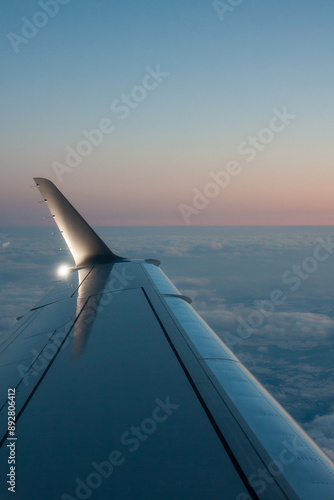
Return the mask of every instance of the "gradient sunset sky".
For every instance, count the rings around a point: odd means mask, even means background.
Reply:
[[[1,141],[0,226],[44,224],[47,208],[35,202],[41,199],[38,190],[30,188],[33,177],[46,177],[53,181],[93,225],[185,225],[179,206],[195,208],[188,222],[193,225],[331,225],[334,221],[333,87],[334,1],[245,0],[233,8],[228,1],[217,2],[192,0],[160,2],[153,1],[63,0],[3,1],[1,20]],[[108,124],[109,133],[102,133],[102,144],[88,147],[92,150],[73,168],[66,162],[67,148],[76,151],[88,133],[102,124]],[[224,171],[233,159],[238,165],[238,171],[225,186],[210,191],[211,173]],[[205,188],[214,196],[199,209],[193,206],[193,200]],[[255,136],[258,146],[255,154],[246,153]],[[294,117],[280,122],[274,117],[281,113]],[[68,170],[59,176],[59,164]],[[160,69],[161,76],[151,76]]]

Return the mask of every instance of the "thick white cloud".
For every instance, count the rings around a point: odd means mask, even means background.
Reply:
[[[304,428],[312,438],[325,452],[334,463],[334,407],[332,407],[330,413],[323,415],[318,415],[310,422],[304,424]]]

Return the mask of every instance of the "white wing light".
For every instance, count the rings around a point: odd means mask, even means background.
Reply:
[[[57,270],[57,272],[58,276],[62,277],[66,277],[69,273],[71,268],[69,266],[65,265],[61,265]]]

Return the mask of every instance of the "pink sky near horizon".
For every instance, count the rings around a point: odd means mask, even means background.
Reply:
[[[278,181],[274,186],[266,184],[257,185],[251,190],[248,180],[234,178],[229,186],[219,191],[218,196],[208,200],[208,205],[189,216],[190,225],[207,226],[214,225],[236,226],[277,225],[332,225],[334,221],[334,204],[330,185],[323,186],[323,190],[319,193],[311,182],[299,183],[298,189],[295,182],[285,189]],[[182,217],[179,207],[181,202],[191,209],[194,208],[194,188],[183,187],[177,195],[169,193],[167,185],[165,190],[159,193],[158,186],[152,185],[149,190],[142,189],[124,190],[117,189],[116,196],[112,196],[112,187],[89,189],[85,186],[67,185],[64,181],[60,188],[68,199],[87,220],[91,224],[97,226],[141,226],[188,225]],[[46,206],[41,203],[40,191],[25,186],[24,190],[17,189],[14,204],[12,194],[3,196],[2,201],[7,209],[0,214],[1,226],[20,225],[44,226],[53,223],[43,219],[49,214]],[[196,187],[202,194],[206,184],[198,182]]]
[[[227,166],[233,157],[233,148],[231,156],[219,161],[212,154],[212,159],[205,168],[201,159],[191,158],[173,161],[168,158],[161,162],[159,169],[152,174],[152,165],[155,159],[147,155],[147,164],[144,159],[129,161],[120,155],[119,167],[107,173],[102,170],[108,156],[109,145],[89,158],[87,164],[64,176],[60,183],[50,168],[46,174],[38,168],[29,167],[33,173],[23,172],[18,177],[14,171],[5,173],[2,185],[0,226],[21,225],[45,225],[44,216],[48,216],[48,210],[42,205],[39,190],[29,187],[34,185],[32,177],[38,175],[50,178],[77,209],[93,225],[139,226],[188,225],[179,208],[181,203],[196,211],[188,219],[190,225],[224,225],[228,226],[267,225],[332,225],[334,221],[334,198],[332,192],[334,177],[330,154],[319,162],[320,157],[314,149],[308,156],[291,145],[286,149],[280,149],[273,143],[251,163],[235,155],[241,170],[238,175],[232,176],[224,187],[216,187],[217,194],[206,202],[203,210],[194,205],[195,190],[205,194],[208,183],[213,183],[209,172],[226,172]],[[208,149],[203,155],[211,153]]]

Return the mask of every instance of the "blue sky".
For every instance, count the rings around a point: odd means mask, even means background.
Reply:
[[[333,203],[329,187],[333,182],[331,122],[334,110],[332,95],[334,72],[332,64],[334,6],[332,2],[243,1],[221,20],[211,1],[158,2],[116,2],[85,0],[71,0],[60,6],[53,18],[44,13],[45,27],[35,28],[35,35],[23,43],[15,44],[12,33],[21,36],[28,21],[44,22],[36,13],[44,11],[38,1],[4,2],[0,27],[2,62],[2,115],[1,224],[39,224],[41,220],[35,192],[28,189],[33,176],[46,176],[83,201],[95,224],[142,225],[184,224],[179,208],[182,203],[191,206],[194,188],[202,189],[208,179],[208,171],[221,169],[231,159],[246,160],[238,155],[238,144],[268,125],[274,108],[281,110],[285,107],[297,118],[280,134],[276,134],[272,141],[228,188],[211,201],[208,209],[192,218],[190,224],[329,224],[332,218]],[[56,160],[64,165],[67,145],[75,149],[83,138],[82,129],[93,130],[105,118],[112,119],[117,129],[89,154],[74,171],[58,178],[52,166]],[[111,102],[140,85],[148,68],[158,67],[169,76],[122,121],[110,108]]]

